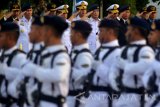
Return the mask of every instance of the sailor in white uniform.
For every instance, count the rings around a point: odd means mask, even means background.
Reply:
[[[22,5],[22,11],[25,12],[23,17],[20,19],[19,19],[18,23],[20,27],[20,32],[21,30],[20,35],[20,36],[18,40],[17,45],[19,48],[20,49],[27,53],[28,53],[31,48],[31,44],[29,39],[29,35],[28,35],[31,29],[32,19],[32,6],[28,3],[26,3],[26,5],[25,3],[23,7]]]
[[[148,34],[149,27],[148,23],[141,19],[136,17],[135,17],[131,19],[130,22],[127,32],[127,37],[128,41],[130,44],[126,46],[122,49],[121,55],[118,58],[117,56],[116,66],[113,67],[110,72],[113,75],[110,75],[111,84],[112,88],[120,92],[121,94],[114,106],[119,107],[141,107],[145,105],[145,98],[144,100],[145,95],[144,84],[143,86],[142,78],[145,72],[150,66],[154,60],[154,52],[152,48],[146,44],[146,39],[145,39]]]
[[[70,77],[70,87],[69,94],[67,98],[68,107],[83,107],[84,104],[79,100],[83,100],[84,96],[77,96],[80,94],[85,92],[87,90],[83,89],[85,88],[85,81],[87,78],[88,73],[91,71],[93,59],[92,55],[89,49],[89,44],[88,46],[87,39],[88,37],[91,32],[92,28],[91,27],[87,22],[78,20],[79,21],[73,21],[71,24],[71,39],[73,46],[73,48],[71,54],[72,65],[72,69]],[[84,100],[83,102],[85,102]]]
[[[89,46],[92,53],[94,54],[96,50],[100,47],[99,36],[98,37],[99,30],[98,26],[100,21],[99,16],[99,6],[97,4],[93,4],[89,9],[89,11],[93,11],[93,13],[92,13],[90,18],[88,19],[88,23],[91,24],[92,28],[92,31],[88,39]]]
[[[115,63],[117,56],[119,56],[120,52],[121,52],[120,49],[117,38],[118,36],[119,23],[115,20],[111,20],[105,19],[101,21],[99,27],[100,28],[99,37],[102,45],[101,46],[96,52],[95,55],[95,60],[93,64],[93,70],[95,70],[91,72],[94,72],[91,83],[90,92],[91,90],[89,98],[87,99],[85,107],[111,107],[112,105],[112,99],[109,99],[111,94],[110,87],[109,88],[110,83],[108,79],[111,66]],[[99,96],[99,98],[95,97],[98,96]]]
[[[70,53],[72,48],[72,46],[70,38],[70,21],[67,19],[68,15],[68,10],[69,6],[67,5],[62,5],[56,8],[57,14],[57,15],[65,19],[66,21],[69,25],[69,26],[65,31],[63,34],[62,38],[62,42],[66,47],[68,51],[68,53]]]

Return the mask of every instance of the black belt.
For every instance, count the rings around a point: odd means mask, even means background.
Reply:
[[[68,95],[71,96],[76,96],[83,92],[85,90],[79,90],[81,89],[77,90],[70,90]]]
[[[63,107],[63,103],[64,104],[66,100],[65,97],[61,96],[53,97],[54,96],[45,95],[42,93],[41,92],[40,99],[41,101],[45,101],[56,104],[58,107]]]
[[[136,88],[134,88],[124,87],[124,92],[129,93],[133,93],[142,95],[141,96],[140,103],[140,107],[144,107],[145,99],[144,98],[145,90],[144,92],[144,87]]]
[[[1,96],[0,99],[0,103],[4,104],[5,105],[7,106],[5,107],[10,107],[13,103],[17,103],[19,106],[19,100],[10,96],[6,97],[6,98]]]
[[[148,90],[147,91],[148,94],[153,94],[158,92],[158,86],[154,86],[152,89]]]
[[[0,97],[0,103],[5,104],[9,103],[8,102],[8,98]]]
[[[112,99],[110,99],[112,95],[111,88],[109,87],[103,86],[99,86],[91,85],[91,89],[89,90],[94,91],[99,91],[99,92],[103,91],[108,93],[109,94],[108,101],[108,107],[112,107]]]
[[[68,95],[67,95],[76,97],[77,99],[80,99],[83,96],[83,94],[82,95],[80,95],[82,92],[85,92],[84,90],[81,89],[78,89],[78,90],[70,90]],[[75,107],[79,107],[80,103],[79,100],[77,100],[75,101]],[[78,95],[78,96],[77,95]],[[77,96],[77,97],[76,96]]]
[[[90,90],[93,91],[101,91],[110,92],[111,90],[111,88],[110,87],[100,86],[96,86],[92,85]]]
[[[133,93],[140,94],[144,94],[144,88],[142,87],[138,88],[134,88],[124,87],[124,90],[123,91],[127,93]]]

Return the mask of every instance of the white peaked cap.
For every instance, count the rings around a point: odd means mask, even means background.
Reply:
[[[84,4],[87,6],[88,6],[88,2],[84,1],[81,1],[77,3],[76,6],[76,7],[81,5]]]
[[[69,5],[62,5],[58,7],[57,6],[56,10],[67,9],[69,8]]]
[[[117,4],[113,4],[107,8],[106,11],[118,9],[119,7],[119,5]]]

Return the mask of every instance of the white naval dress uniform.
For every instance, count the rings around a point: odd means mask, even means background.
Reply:
[[[73,21],[82,20],[79,15],[73,19]],[[89,20],[84,20],[87,21]]]
[[[74,21],[81,20],[80,16],[79,15],[72,20]]]
[[[71,33],[70,35],[70,21],[66,20],[66,21],[69,25],[69,26],[64,32],[62,36],[62,43],[66,46],[68,53],[70,53],[72,48],[72,45],[70,37]]]
[[[79,46],[74,46],[72,52],[71,52],[72,68],[70,79],[70,90],[69,94],[67,98],[68,107],[83,107],[85,101],[84,101],[83,97],[79,98],[76,98],[76,96],[77,96],[85,91],[84,89],[83,91],[84,87],[84,82],[88,74],[91,70],[93,59],[93,57],[89,49],[89,47],[88,43],[84,43],[86,44],[77,45]],[[72,92],[75,92],[73,91],[78,91],[78,93],[72,94]],[[78,101],[80,102],[75,102]],[[80,104],[77,104],[78,103]]]
[[[5,53],[1,56],[5,56],[4,57],[3,63],[7,64],[5,65],[2,64],[1,69],[3,73],[4,76],[5,74],[5,77],[8,82],[7,88],[5,85],[6,81],[3,81],[2,85],[0,91],[1,89],[2,96],[7,97],[9,95],[13,97],[14,97],[14,95],[15,93],[8,91],[8,88],[9,86],[19,73],[19,69],[26,63],[25,60],[22,59],[26,59],[26,55],[23,53],[16,50],[18,49],[17,46],[13,46],[13,47],[3,52]],[[13,104],[10,106],[14,107],[17,107],[17,104]]]
[[[17,42],[17,47],[21,50],[27,53],[29,52],[29,38],[28,33],[25,27],[20,25],[19,26],[20,30],[20,34]]]
[[[30,51],[27,56],[27,59],[34,63],[34,64],[39,65],[40,63],[39,64],[40,60],[41,52],[43,51],[45,47],[44,46],[44,42],[38,42],[40,43],[35,43],[33,46],[33,47]],[[34,77],[26,76],[24,80],[26,83],[25,82],[26,86],[25,84],[26,89],[27,97],[28,102],[31,103],[29,101],[32,96],[31,93],[29,93],[31,89],[36,88],[34,87],[39,88],[37,86],[38,82],[37,81]],[[26,104],[25,103],[26,106],[31,107],[32,107],[31,104],[29,106]]]
[[[85,107],[109,107],[109,102],[108,97],[109,99],[108,88],[109,84],[108,77],[110,67],[111,67],[116,60],[116,58],[120,53],[121,52],[119,47],[118,40],[114,40],[108,43],[102,44],[102,46],[98,49],[100,50],[98,54],[98,50],[95,55],[95,62],[99,62],[100,63],[95,63],[96,65],[93,64],[93,66],[97,66],[98,67],[94,68],[96,72],[95,73],[93,78],[93,82],[91,88],[90,96],[89,97],[86,101],[86,103]],[[98,90],[103,88],[100,87],[105,87],[104,90]],[[93,87],[97,87],[97,89],[95,88]]]
[[[33,47],[30,51],[27,56],[27,60],[28,59],[34,63],[38,65],[39,65],[40,60],[39,62],[41,53],[45,47],[44,46],[44,42],[40,42],[38,43],[33,44]]]
[[[28,35],[31,29],[32,20],[32,16],[29,21],[24,17],[22,17],[19,21],[18,23],[20,28],[20,35],[18,40],[17,45],[19,48],[20,49],[27,53],[28,53],[31,48],[31,44],[29,39],[29,35]]]
[[[151,64],[154,60],[154,52],[152,48],[148,46],[146,46],[146,41],[144,40],[140,40],[138,41],[132,42],[129,47],[127,51],[126,52],[126,58],[124,59],[119,57],[118,59],[117,57],[117,64],[116,68],[112,69],[110,72],[113,72],[114,75],[116,75],[118,70],[116,69],[121,69],[125,72],[121,75],[123,75],[121,79],[123,86],[125,88],[125,92],[123,89],[119,99],[115,103],[114,107],[139,107],[142,105],[140,104],[145,104],[140,102],[144,92],[143,89],[144,85],[143,87],[142,77],[145,72],[150,66]],[[137,45],[140,46],[138,45],[142,46],[142,47],[138,49]],[[125,49],[127,49],[128,48],[124,48],[124,50],[122,50],[123,53]],[[115,76],[112,75],[114,80]],[[112,80],[111,84],[114,83]],[[137,61],[133,61],[135,60],[135,57]],[[137,55],[135,54],[136,52],[137,54]],[[113,87],[115,86],[113,85],[112,85]]]
[[[146,101],[145,107],[153,107],[153,106],[154,105],[154,107],[157,107],[160,106],[159,101],[160,101],[157,97],[159,96],[159,87],[160,79],[158,75],[157,76],[157,72],[159,72],[157,68],[158,65],[159,67],[160,55],[160,49],[158,46],[155,50],[155,54],[156,54],[155,56],[155,60],[150,67],[145,73],[143,77],[143,81],[144,85],[147,90],[151,91],[151,93],[149,93],[150,97],[148,97],[148,99]],[[158,100],[157,104],[154,104],[155,103],[156,99]]]
[[[61,95],[61,96],[66,97],[68,93],[69,85],[70,64],[70,59],[67,53],[65,52],[64,51],[66,51],[65,47],[62,45],[57,45],[53,46],[50,46],[46,47],[44,51],[42,52],[42,56],[40,59],[40,65],[43,67],[41,67],[30,62],[28,62],[24,65],[22,70],[22,74],[17,77],[14,81],[14,85],[11,86],[14,86],[13,90],[16,91],[17,91],[15,87],[23,80],[25,76],[35,77],[36,78],[42,83],[41,92],[43,95],[43,96],[47,96],[56,98]],[[41,97],[39,106],[42,107],[60,107],[56,104],[58,103],[53,102],[56,100],[52,100],[52,102],[48,101],[45,100],[47,99],[42,99],[42,97]],[[63,52],[60,53],[55,56],[55,52],[60,51],[62,51],[63,49]],[[62,107],[67,107],[67,104],[64,103]],[[43,56],[43,61],[42,59]]]
[[[21,66],[25,63],[20,62],[20,60],[19,62],[20,58],[26,58],[26,55],[22,53],[20,54],[21,53],[15,55],[10,63],[10,66],[17,67],[17,68],[21,68]],[[18,49],[18,47],[17,46],[13,46],[13,47],[9,49],[4,51],[4,55],[5,57],[4,62],[7,62],[9,55],[13,53],[14,51]],[[7,56],[8,56],[8,57],[7,58]],[[22,61],[23,61],[23,60],[22,59]]]
[[[19,20],[18,24],[22,26],[24,26],[28,33],[30,32],[31,28],[32,21],[32,17],[31,16],[30,20],[27,20],[24,16]]]
[[[152,74],[154,71],[156,76],[155,79],[156,79],[155,83],[152,84],[156,84],[158,87],[158,93],[154,93],[151,97],[149,101],[148,99],[148,102],[147,102],[145,107],[159,107],[160,105],[160,77],[159,79],[160,75],[160,72],[159,74],[160,68],[160,62],[156,60],[157,61],[154,61],[151,67],[148,71],[148,73],[147,71],[145,75],[144,76],[144,83],[146,83],[145,79],[146,81],[147,77],[153,76],[152,75]]]
[[[68,55],[69,54],[62,52],[64,53],[59,53],[55,58],[53,63],[51,63],[52,61],[52,55],[49,57],[44,59],[42,63],[42,67],[45,68],[44,70],[40,71],[37,70],[36,74],[35,72],[35,76],[41,83],[42,81],[42,87],[41,91],[44,95],[53,96],[51,97],[56,97],[60,95],[64,97],[66,97],[68,94],[69,87],[69,83],[70,65],[70,59]],[[62,45],[58,45],[54,46],[46,47],[46,48],[42,53],[42,57],[47,54],[49,53],[53,53],[59,50],[66,50],[64,46]],[[58,107],[57,104],[51,103],[46,101],[40,100],[40,107]],[[63,104],[63,106],[61,107],[67,107],[67,104]],[[54,85],[54,87],[52,87],[52,82]],[[52,67],[53,65],[53,69]]]
[[[11,93],[12,97],[17,98],[19,98],[18,94],[20,91],[21,90],[16,90],[16,87],[21,87],[20,83],[21,85],[21,83],[25,84],[25,90],[26,88],[25,92],[26,90],[25,94],[24,92],[21,93],[23,93],[27,96],[25,97],[29,99],[26,100],[30,101],[29,97],[30,99],[31,97],[31,93],[29,93],[31,89],[35,88],[37,85],[36,81],[35,80],[34,73],[31,69],[30,72],[26,69],[24,67],[23,69],[24,65],[25,65],[30,62],[32,62],[37,65],[38,65],[40,61],[38,60],[40,60],[41,52],[44,48],[44,43],[42,42],[41,42],[34,44],[33,47],[29,53],[28,53],[26,58],[24,59],[23,59],[25,63],[24,63],[23,67],[20,69],[19,70],[20,72],[16,74],[18,76],[14,78],[16,79],[11,81],[14,81],[9,85],[8,92]],[[24,103],[24,107],[33,107],[30,105],[32,105],[29,101],[29,105],[27,104],[25,103],[27,102],[22,102]],[[12,71],[13,73],[13,70]],[[15,94],[12,94],[13,93]]]
[[[92,53],[96,53],[94,52],[100,47],[99,36],[98,37],[99,30],[98,26],[100,21],[100,19],[96,20],[91,17],[91,18],[88,19],[88,23],[92,26],[92,31],[89,37],[88,38],[89,47]]]

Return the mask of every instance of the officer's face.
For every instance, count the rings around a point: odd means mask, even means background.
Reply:
[[[99,9],[93,10],[93,13],[91,14],[92,18],[97,19],[99,16]]]
[[[32,9],[27,9],[24,15],[26,15],[24,16],[30,18],[32,15]]]
[[[6,35],[5,32],[1,32],[0,35],[0,48],[4,48],[5,43],[6,39]]]
[[[80,10],[80,14],[79,12],[80,17],[83,17],[87,12],[87,10],[85,9]]]
[[[141,18],[146,19],[147,19],[147,12],[144,12],[141,14]]]
[[[19,10],[14,10],[13,13],[13,17],[18,17],[20,12]]]
[[[155,18],[156,20],[157,14],[156,12],[152,12],[149,17],[149,18],[154,20]]]
[[[130,14],[130,10],[127,10],[121,13],[122,14],[122,18],[126,20],[130,18],[131,12]]]
[[[156,46],[159,41],[158,35],[157,35],[156,31],[152,31],[149,33],[148,40],[150,45],[152,46]]]
[[[63,13],[62,16],[62,18],[67,19],[68,15],[67,13]]]
[[[117,18],[119,13],[115,13],[109,12],[106,18],[109,19],[116,19]]]
[[[57,12],[57,15],[65,19],[67,19],[68,15],[68,13]]]
[[[114,19],[116,19],[118,17],[118,13],[113,13],[111,18]]]
[[[50,11],[49,15],[52,16],[52,15],[56,15],[56,11]]]

